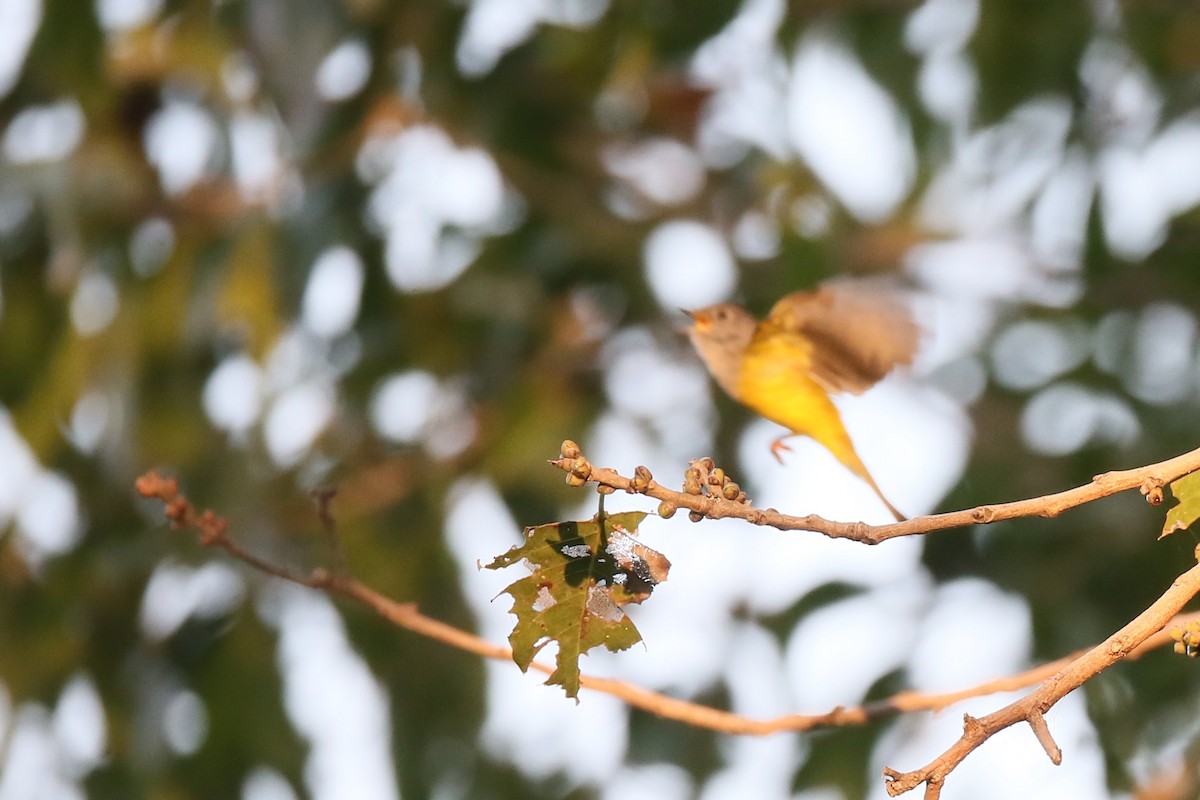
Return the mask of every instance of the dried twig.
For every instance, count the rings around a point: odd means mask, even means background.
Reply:
[[[759,525],[785,530],[805,530],[873,545],[893,538],[1024,517],[1055,517],[1067,510],[1130,489],[1139,489],[1149,502],[1156,505],[1163,500],[1162,487],[1180,477],[1200,469],[1200,449],[1154,464],[1129,470],[1108,472],[1095,476],[1089,484],[1041,497],[913,518],[905,521],[879,525],[839,522],[825,519],[817,515],[793,516],[772,509],[757,509],[740,500],[730,499],[714,494],[699,494],[671,490],[652,479],[646,467],[638,467],[634,478],[628,478],[609,468],[593,466],[581,453],[575,443],[563,443],[563,456],[549,462],[568,473],[568,482],[578,486],[591,481],[606,489],[640,493],[664,502],[671,509],[682,508],[709,519],[738,518]]]

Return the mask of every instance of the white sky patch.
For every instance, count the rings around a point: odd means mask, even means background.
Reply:
[[[736,284],[736,265],[723,237],[709,225],[693,220],[675,220],[661,223],[648,235],[643,248],[643,258],[647,281],[661,307],[668,309],[693,309],[728,299]]]
[[[941,295],[958,301],[1021,301],[1046,307],[1068,307],[1078,300],[1083,287],[1078,274],[1056,270],[1044,270],[1031,256],[1024,240],[1013,233],[928,242],[911,247],[904,256],[904,269],[921,283]]]
[[[327,101],[338,102],[351,98],[360,92],[369,78],[371,67],[371,56],[367,46],[362,40],[354,38],[342,41],[329,52],[321,62],[315,75],[314,82],[318,94]]]
[[[162,217],[151,217],[139,224],[130,236],[129,253],[132,268],[137,275],[144,278],[154,275],[163,267],[174,251],[175,243],[174,229],[169,221]]]
[[[624,765],[598,787],[600,800],[690,800],[695,796],[692,778],[687,771],[676,765],[659,763],[652,764]]]
[[[175,754],[185,756],[195,753],[202,745],[208,733],[208,716],[206,708],[200,696],[191,690],[184,689],[176,691],[167,701],[162,716],[162,729],[166,743]]]
[[[390,376],[381,383],[374,393],[371,402],[371,416],[374,427],[383,437],[399,443],[414,443],[420,439],[433,416],[434,406],[440,396],[439,384],[435,376],[425,371],[413,370]]]
[[[281,392],[320,372],[321,362],[312,345],[311,339],[300,329],[292,328],[276,338],[265,360],[264,372],[268,391],[272,393]]]
[[[1089,330],[1079,321],[1054,322],[1024,319],[1016,322],[1001,332],[993,345],[991,354],[994,374],[1000,384],[1010,389],[1027,390],[1039,387],[1059,376],[1076,368],[1086,361],[1090,353]]]
[[[420,124],[392,137],[367,139],[358,155],[358,172],[365,181],[377,183],[368,201],[367,218],[385,237],[385,264],[390,281],[401,291],[416,292],[439,289],[455,279],[477,258],[484,237],[505,231],[517,221],[519,202],[507,193],[499,170],[490,155],[477,147],[458,148],[440,128]]]
[[[857,59],[843,46],[814,34],[800,43],[794,63],[787,108],[792,145],[812,170],[853,214],[866,222],[885,219],[907,195],[915,175],[916,158],[907,121],[893,99],[866,72]]]
[[[1194,396],[1197,320],[1192,311],[1174,303],[1161,302],[1149,305],[1143,310],[1132,331],[1130,367],[1123,376],[1126,388],[1138,399],[1154,405],[1166,405],[1183,401]]]
[[[1144,167],[1153,177],[1160,190],[1164,204],[1171,214],[1178,214],[1195,207],[1200,201],[1200,114],[1192,113],[1172,123],[1151,141],[1144,152]]]
[[[927,0],[912,13],[906,23],[904,34],[905,43],[911,51],[923,54],[961,50],[966,46],[977,27],[979,16],[979,0]]]
[[[244,353],[225,358],[213,371],[203,388],[202,403],[206,414],[214,425],[236,435],[241,435],[257,422],[262,412],[264,400],[264,375],[256,362]]]
[[[276,119],[266,114],[245,112],[237,112],[230,123],[229,139],[233,174],[244,197],[252,201],[262,201],[274,195],[280,182],[283,169],[282,148],[282,132]]]
[[[653,469],[671,469],[679,463],[693,457],[711,441],[715,418],[707,373],[697,357],[692,356],[690,349],[664,347],[647,329],[628,328],[608,337],[600,357],[604,372],[604,385],[613,413],[650,430],[657,440],[656,454],[647,454],[645,463]],[[613,449],[623,459],[637,456],[635,451]]]
[[[94,683],[87,674],[78,673],[69,680],[62,690],[51,719],[51,726],[57,742],[61,768],[66,775],[77,780],[83,778],[103,762],[106,745],[106,719],[102,702]]]
[[[698,796],[702,799],[790,797],[795,768],[805,759],[807,748],[797,733],[793,732],[763,737],[732,737],[723,749],[724,768],[711,776]],[[779,714],[780,700],[788,695],[787,668],[774,636],[755,624],[743,622],[736,625],[726,671],[726,681],[731,697],[731,711],[754,718],[764,718]]]
[[[1193,114],[1173,123],[1144,145],[1123,143],[1111,147],[1101,154],[1098,167],[1105,238],[1109,247],[1117,255],[1131,261],[1143,259],[1165,241],[1171,218],[1195,207],[1200,200],[1200,116]]]
[[[265,421],[264,432],[267,448],[273,461],[281,468],[287,468],[295,465],[304,457],[333,417],[335,409],[335,399],[333,389],[323,381],[308,381],[289,388],[280,393],[271,406]]]
[[[82,534],[82,522],[77,493],[73,484],[62,474],[50,471],[42,471],[27,485],[16,513],[17,529],[20,549],[30,563],[36,566],[48,557],[68,552],[76,546]]]
[[[908,657],[908,671],[912,686],[916,691],[935,692],[951,691],[975,685],[1017,672],[1027,666],[1032,640],[1032,626],[1028,603],[1016,594],[1005,592],[989,582],[975,578],[965,578],[941,585],[927,601],[929,605],[920,621],[921,629],[911,646],[896,648]]]
[[[94,453],[103,440],[113,421],[113,415],[109,397],[100,391],[88,391],[76,402],[72,409],[67,435],[73,446],[84,453]]]
[[[297,800],[296,794],[287,780],[278,772],[268,767],[258,766],[249,772],[242,785],[240,800]]]
[[[1066,98],[1040,97],[1020,104],[998,123],[970,134],[955,151],[953,158],[938,170],[921,200],[920,221],[934,232],[971,234],[977,236],[998,235],[1018,220],[1062,163],[1072,120],[1072,106]]]
[[[0,99],[8,94],[19,78],[28,51],[41,22],[43,4],[42,0],[8,0],[0,4]]]
[[[607,10],[608,0],[471,0],[456,51],[456,61],[460,72],[467,77],[478,77],[489,73],[503,55],[527,40],[542,22],[574,27],[586,27],[598,20]]]
[[[153,20],[162,9],[162,0],[95,0],[96,16],[102,28],[109,32],[120,32],[141,26]]]
[[[323,251],[314,262],[302,299],[302,316],[305,326],[314,334],[325,339],[334,338],[349,331],[353,326],[359,310],[365,272],[362,260],[355,251],[345,246],[336,246]]]
[[[70,304],[70,316],[76,330],[82,337],[89,337],[99,333],[109,326],[116,316],[119,306],[119,294],[113,278],[102,272],[93,270],[85,273],[77,283]]]
[[[30,798],[53,798],[57,800],[83,800],[87,796],[76,783],[63,775],[58,767],[59,752],[50,718],[43,706],[24,703],[17,711],[12,726],[8,731],[3,763],[0,767],[0,800],[26,800]]]
[[[931,580],[919,568],[906,578],[831,604],[806,615],[792,631],[787,641],[788,677],[797,712],[803,713],[824,713],[839,705],[848,706],[861,704],[871,686],[884,675],[903,666],[917,637],[921,616],[926,610],[931,591]]]
[[[27,495],[40,470],[39,465],[31,450],[14,427],[10,416],[4,408],[0,406],[0,527],[4,526],[16,513],[18,508]]]
[[[1036,258],[1047,267],[1061,269],[1075,269],[1080,266],[1086,240],[1088,219],[1095,187],[1095,180],[1087,158],[1080,148],[1072,147],[1067,150],[1062,164],[1048,180],[1032,207],[1030,215],[1030,245]]]
[[[241,603],[245,594],[245,583],[235,570],[225,564],[209,563],[195,569],[167,559],[157,565],[146,585],[142,599],[139,617],[143,633],[149,640],[157,642],[170,636],[192,616],[204,620],[217,618],[229,613]]]
[[[389,698],[360,655],[349,644],[341,618],[329,600],[322,595],[290,586],[277,585],[272,601],[277,605],[272,615],[279,631],[277,658],[283,681],[284,707],[291,724],[310,745],[303,776],[310,796],[326,800],[396,800],[399,796],[391,754]]]
[[[973,64],[963,51],[977,28],[979,16],[979,0],[926,0],[908,19],[904,30],[905,43],[910,50],[923,56],[917,80],[917,89],[923,104],[932,114],[950,125],[956,134],[965,131],[970,122],[978,87],[978,79]]]
[[[48,105],[30,106],[21,110],[7,127],[3,140],[3,149],[6,157],[15,164],[28,164],[52,162],[64,159],[74,151],[82,140],[86,123],[80,104],[72,98]]]
[[[485,666],[487,675],[487,709],[480,738],[482,747],[490,757],[510,763],[523,774],[535,779],[548,779],[560,772],[570,786],[587,783],[602,784],[624,761],[628,745],[628,707],[611,696],[591,692],[579,706],[565,699],[559,686],[542,686],[545,678],[541,673],[521,673],[514,664],[489,660]],[[582,660],[581,667],[593,666],[600,659],[590,656]],[[553,659],[552,648],[547,648],[539,659]],[[587,758],[580,758],[579,753],[587,753]]]
[[[169,194],[179,194],[189,189],[206,175],[220,136],[217,126],[208,112],[197,104],[185,101],[171,100],[148,122],[144,135],[144,144],[148,161],[156,167],[164,190]]]
[[[1100,122],[1103,136],[1114,143],[1135,146],[1145,143],[1158,125],[1162,114],[1164,100],[1149,71],[1125,43],[1114,37],[1100,34],[1088,46],[1079,63],[1079,77],[1086,90],[1088,116]]]
[[[752,261],[771,259],[779,255],[781,244],[781,236],[779,227],[774,218],[762,212],[751,210],[739,217],[731,236],[734,250],[738,257]]]
[[[373,394],[370,409],[372,423],[377,432],[386,439],[403,444],[421,443],[429,454],[436,458],[446,459],[458,454],[472,442],[477,432],[477,425],[465,395],[452,380],[440,381],[429,373],[417,369],[393,375],[382,381]]]
[[[250,56],[244,51],[233,51],[228,53],[222,61],[220,67],[221,81],[226,93],[235,103],[246,105],[252,103],[261,85],[261,80]]]
[[[708,102],[697,133],[698,146],[706,162],[715,167],[731,166],[742,158],[751,145],[780,161],[790,152],[786,122],[778,110],[785,105],[788,67],[775,41],[785,13],[785,4],[780,0],[745,0],[737,14],[720,32],[697,48],[691,62],[691,72],[700,83],[711,88],[713,93]]]
[[[653,138],[638,143],[613,145],[603,150],[602,159],[610,174],[631,186],[644,197],[660,205],[667,206],[681,204],[697,196],[704,186],[706,177],[705,165],[691,148],[673,139]]]
[[[979,86],[979,80],[971,61],[961,52],[936,53],[923,60],[918,76],[918,92],[924,106],[934,115],[960,129],[965,128],[974,105]]]
[[[467,76],[477,77],[489,73],[504,54],[530,37],[540,21],[539,8],[540,3],[529,0],[514,2],[510,0],[473,0],[468,11],[456,51],[456,61],[460,72]]]
[[[1125,446],[1136,440],[1140,432],[1140,423],[1136,414],[1126,401],[1115,394],[1099,392],[1070,381],[1062,381],[1042,389],[1028,400],[1021,414],[1021,432],[1026,445],[1035,452],[1053,456],[1067,455],[1093,443]]]
[[[1169,213],[1154,175],[1146,170],[1138,153],[1128,148],[1110,150],[1102,156],[1099,166],[1100,193],[1103,228],[1106,243],[1114,255],[1132,261],[1143,259],[1161,245],[1166,239]]]

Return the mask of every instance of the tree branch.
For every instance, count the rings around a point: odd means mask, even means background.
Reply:
[[[1083,654],[1076,654],[1026,671],[959,691],[946,693],[901,692],[892,697],[856,707],[838,707],[824,714],[795,714],[766,719],[755,719],[674,698],[613,679],[582,676],[581,686],[613,696],[648,713],[690,725],[730,734],[763,735],[786,731],[802,731],[858,725],[904,713],[941,710],[968,698],[1015,690],[1043,681],[1065,669]],[[246,550],[227,534],[227,521],[209,510],[199,514],[179,490],[177,481],[148,473],[137,480],[138,493],[163,500],[171,527],[197,529],[202,545],[224,549],[230,556],[270,576],[357,601],[396,626],[481,657],[511,662],[511,650],[422,614],[414,604],[398,602],[361,583],[346,573],[321,570],[305,573],[266,561]],[[1174,641],[1166,631],[1159,631],[1128,652],[1130,659]],[[1200,613],[1179,616],[1174,622],[1181,626],[1200,621]],[[551,665],[534,662],[530,667],[547,675],[554,671]]]
[[[592,465],[573,442],[563,442],[562,457],[549,462],[568,473],[567,482],[577,486],[591,481],[608,491],[617,490],[641,494],[663,501],[659,513],[668,516],[678,508],[689,509],[694,518],[739,518],[755,524],[785,530],[805,530],[873,545],[893,538],[1024,517],[1056,517],[1064,511],[1136,487],[1155,506],[1162,501],[1162,487],[1182,476],[1200,469],[1200,449],[1157,463],[1133,469],[1103,473],[1094,477],[1090,483],[1046,496],[920,517],[882,525],[827,520],[817,515],[795,516],[782,513],[773,508],[755,509],[742,499],[729,499],[708,488],[711,484],[700,481],[703,491],[685,492],[671,490],[654,481],[645,467],[638,467],[634,478],[628,478],[611,469]],[[700,471],[711,476],[712,469]],[[693,461],[693,469],[701,462]]]
[[[1163,595],[1129,623],[1098,645],[1071,660],[1047,678],[1033,692],[1001,709],[979,719],[966,717],[963,736],[946,751],[923,768],[905,774],[886,767],[884,773],[889,795],[897,796],[922,784],[926,785],[926,798],[936,797],[947,775],[969,754],[994,734],[1018,722],[1028,721],[1052,759],[1061,758],[1041,716],[1069,693],[1117,661],[1137,651],[1155,635],[1162,644],[1172,638],[1163,631],[1176,617],[1185,604],[1200,592],[1200,563],[1176,579]]]
[[[924,710],[936,711],[967,698],[1023,688],[1041,682],[1031,694],[979,719],[965,715],[963,736],[937,759],[920,769],[904,773],[885,767],[888,794],[896,796],[924,783],[926,800],[937,799],[948,775],[970,753],[997,732],[1021,721],[1027,722],[1052,761],[1059,764],[1061,756],[1043,714],[1072,691],[1120,659],[1133,657],[1181,638],[1164,630],[1168,624],[1200,626],[1200,614],[1180,615],[1181,608],[1200,591],[1200,563],[1179,577],[1155,603],[1095,648],[1014,675],[957,692],[937,694],[904,691],[884,700],[816,715],[795,714],[760,720],[666,696],[618,680],[581,676],[581,685],[613,696],[647,712],[690,725],[727,733],[756,735],[855,725],[898,714]],[[1066,510],[1130,488],[1139,488],[1150,504],[1162,503],[1164,485],[1200,468],[1200,449],[1157,464],[1098,475],[1089,484],[1047,496],[924,517],[886,525],[833,522],[814,515],[796,517],[750,507],[744,491],[709,459],[694,460],[685,475],[683,492],[672,491],[655,482],[648,469],[638,466],[632,479],[589,463],[573,442],[564,442],[560,458],[550,462],[567,472],[567,483],[578,486],[594,481],[603,495],[619,489],[660,499],[659,515],[670,517],[679,507],[688,509],[692,519],[734,517],[784,530],[808,530],[874,545],[894,537],[1029,516],[1053,517]],[[177,481],[150,472],[137,480],[138,493],[164,501],[171,527],[197,529],[201,545],[216,547],[268,575],[359,602],[397,626],[481,657],[511,661],[512,651],[420,613],[415,604],[398,602],[357,581],[347,570],[326,494],[318,498],[318,513],[332,548],[336,568],[303,573],[266,561],[244,549],[227,535],[228,522],[210,510],[199,513],[179,490]],[[555,668],[533,661],[531,668],[549,675]]]

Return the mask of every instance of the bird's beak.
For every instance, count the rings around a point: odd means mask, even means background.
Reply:
[[[707,315],[700,311],[696,311],[684,309],[679,310],[692,321],[692,325],[684,329],[685,332],[690,331],[703,331],[708,329],[710,325],[710,321]]]

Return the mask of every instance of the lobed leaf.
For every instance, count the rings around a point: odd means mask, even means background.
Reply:
[[[504,591],[514,599],[511,611],[518,619],[509,639],[515,663],[525,672],[539,651],[551,641],[558,643],[556,667],[546,683],[561,685],[568,697],[577,698],[580,682],[579,657],[600,644],[613,652],[623,651],[642,639],[639,632],[622,610],[624,604],[645,600],[656,584],[665,580],[670,566],[665,557],[633,539],[645,512],[627,512],[613,515],[600,514],[588,521],[551,523],[525,529],[525,541],[494,559],[486,568],[499,569],[523,561],[530,565],[531,574],[510,584]]]

